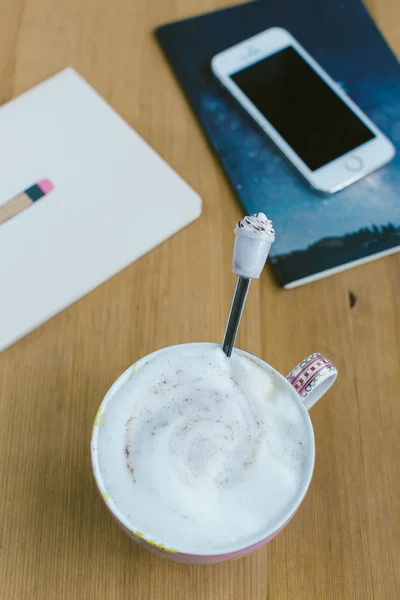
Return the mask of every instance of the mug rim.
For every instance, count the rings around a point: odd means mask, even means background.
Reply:
[[[310,445],[310,454],[300,488],[292,501],[272,527],[267,528],[243,541],[215,549],[211,547],[203,550],[193,549],[185,549],[181,547],[170,548],[167,542],[163,540],[158,542],[154,535],[146,532],[131,520],[126,518],[109,495],[98,463],[98,438],[103,414],[116,393],[143,363],[156,355],[174,348],[181,347],[203,345],[220,347],[220,344],[212,342],[189,342],[164,347],[154,351],[140,358],[123,372],[114,382],[106,393],[97,411],[92,430],[91,439],[91,459],[92,469],[96,485],[108,509],[117,522],[133,535],[133,539],[140,531],[140,540],[170,552],[183,555],[197,557],[216,557],[239,552],[272,538],[286,526],[295,514],[305,497],[311,482],[315,463],[315,436],[309,413],[301,397],[286,378],[267,362],[247,351],[235,347],[233,351],[248,357],[264,368],[270,369],[281,381],[290,392],[293,398],[301,408],[307,422]]]

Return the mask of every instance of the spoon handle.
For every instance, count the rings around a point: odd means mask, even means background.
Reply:
[[[235,291],[228,319],[223,341],[222,348],[227,357],[231,356],[235,341],[247,295],[250,285],[251,279],[243,276],[239,276],[237,282]]]

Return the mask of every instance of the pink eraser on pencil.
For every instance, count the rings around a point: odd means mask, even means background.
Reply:
[[[52,183],[49,179],[41,179],[37,184],[43,192],[44,194],[48,194],[50,192],[54,189],[54,185]]]

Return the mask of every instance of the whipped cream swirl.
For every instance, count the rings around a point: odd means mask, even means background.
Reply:
[[[264,213],[260,212],[251,216],[245,216],[242,220],[237,223],[238,228],[247,231],[263,234],[275,235],[272,221],[268,219]]]

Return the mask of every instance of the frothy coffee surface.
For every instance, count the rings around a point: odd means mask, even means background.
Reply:
[[[228,360],[218,345],[209,344],[189,344],[168,349],[140,364],[107,405],[100,428],[97,447],[99,467],[110,500],[130,523],[132,530],[138,530],[167,546],[191,553],[200,553],[210,549],[225,551],[231,545],[250,545],[256,536],[274,530],[303,492],[310,470],[311,441],[305,412],[299,407],[275,373],[237,351]]]

